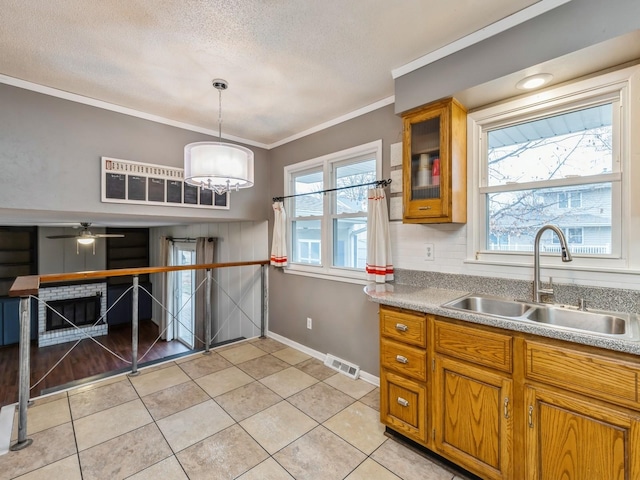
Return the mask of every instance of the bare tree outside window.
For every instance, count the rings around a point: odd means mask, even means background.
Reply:
[[[611,173],[613,166],[612,135],[612,105],[609,103],[492,130],[487,133],[487,184],[486,202],[488,214],[487,250],[532,251],[534,235],[543,224],[554,223],[564,229],[578,229],[582,232],[580,246],[574,245],[578,253],[593,254],[611,254],[612,185],[610,181],[593,182],[590,177]],[[548,236],[543,238],[543,248],[553,251],[558,248],[549,232]]]

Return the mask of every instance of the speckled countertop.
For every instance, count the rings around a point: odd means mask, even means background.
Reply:
[[[381,304],[423,312],[490,326],[583,344],[618,351],[640,355],[640,341],[616,338],[612,336],[606,336],[594,335],[574,330],[546,326],[535,322],[509,319],[457,310],[441,306],[441,305],[473,292],[416,286],[403,284],[370,284],[365,287],[364,291],[371,301]]]

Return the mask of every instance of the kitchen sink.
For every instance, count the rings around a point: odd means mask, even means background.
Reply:
[[[547,308],[536,308],[527,315],[527,319],[533,321],[541,323],[569,328],[610,335],[624,335],[627,330],[627,320],[618,316],[608,314],[594,313],[586,311],[580,311],[561,308],[545,307]]]
[[[493,297],[477,295],[469,295],[445,304],[446,307],[502,317],[520,317],[533,307],[526,303]]]
[[[637,316],[624,313],[600,311],[596,310],[585,311],[574,308],[551,304],[544,304],[506,299],[487,295],[471,294],[444,304],[443,307],[502,318],[520,322],[531,322],[554,328],[574,330],[600,336],[640,341],[640,333]]]

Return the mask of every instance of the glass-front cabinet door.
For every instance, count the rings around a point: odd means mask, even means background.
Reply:
[[[419,108],[404,115],[403,158],[403,222],[408,223],[466,223],[466,110],[452,98]]]

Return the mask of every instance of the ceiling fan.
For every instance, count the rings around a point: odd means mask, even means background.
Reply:
[[[45,237],[49,239],[60,239],[75,238],[77,243],[77,253],[79,253],[79,245],[93,245],[93,252],[95,255],[95,239],[100,238],[111,238],[124,237],[124,234],[104,234],[100,233],[94,234],[89,230],[91,223],[87,222],[82,222],[81,224],[82,230],[77,234],[52,235]]]

